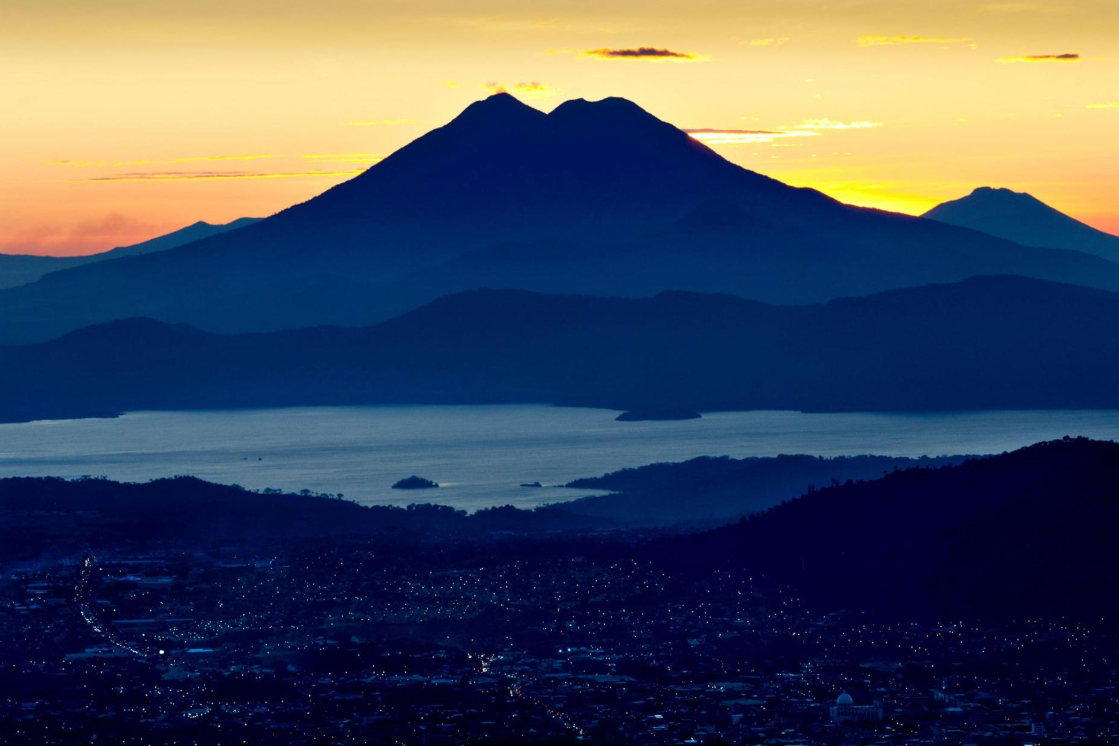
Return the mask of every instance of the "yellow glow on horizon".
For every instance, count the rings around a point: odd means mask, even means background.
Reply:
[[[807,183],[798,185],[818,190],[831,197],[847,204],[916,216],[925,213],[942,201],[931,197],[904,193],[902,185],[896,184],[892,185],[848,183],[825,183]]]

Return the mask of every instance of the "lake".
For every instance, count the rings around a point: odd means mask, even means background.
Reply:
[[[713,413],[698,420],[666,422],[614,422],[615,411],[535,405],[299,408],[265,410],[137,412],[114,419],[65,420],[0,425],[0,476],[103,476],[127,482],[183,474],[258,489],[267,487],[335,493],[368,504],[442,503],[470,510],[504,503],[527,507],[586,495],[555,487],[572,479],[660,461],[677,461],[701,455],[760,456],[801,453],[825,456],[871,454],[908,456],[995,453],[1070,434],[1119,440],[1119,411],[1053,411],[910,414],[847,413],[813,414],[783,411]],[[413,474],[440,482],[440,490],[392,491],[391,483]],[[545,489],[521,488],[519,484],[539,481]]]

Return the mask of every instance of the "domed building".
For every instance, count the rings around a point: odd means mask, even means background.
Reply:
[[[881,721],[883,716],[882,708],[877,701],[870,705],[856,705],[853,698],[850,694],[844,692],[839,695],[834,705],[830,707],[830,718],[832,723],[876,723]]]

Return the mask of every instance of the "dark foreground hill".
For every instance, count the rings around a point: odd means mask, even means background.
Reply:
[[[730,519],[758,512],[816,489],[856,480],[877,479],[893,471],[911,468],[936,468],[965,461],[968,457],[958,456],[912,458],[867,455],[827,458],[805,455],[780,455],[775,457],[754,457],[741,459],[702,457],[679,463],[662,463],[614,472],[600,477],[575,480],[565,486],[575,489],[611,490],[617,494],[581,498],[557,505],[557,509],[574,514],[610,520],[615,523],[636,526],[661,525],[717,525]]]
[[[226,224],[212,224],[200,221],[178,230],[137,244],[119,247],[100,253],[91,255],[58,257],[54,256],[20,255],[0,254],[0,289],[19,286],[34,282],[49,273],[85,264],[153,253],[167,250],[253,224],[260,220],[255,218],[241,218]]]
[[[1114,261],[1119,261],[1119,237],[1096,229],[1060,212],[1027,193],[1020,193],[1004,188],[979,187],[966,197],[940,204],[926,213],[923,217],[945,223],[977,230],[1026,245],[1078,250]]]
[[[907,411],[1119,407],[1119,294],[1014,277],[989,277],[801,307],[776,307],[729,296],[670,293],[643,299],[549,296],[517,291],[478,291],[447,297],[402,317],[368,329],[312,328],[277,333],[223,336],[143,319],[92,327],[45,344],[0,349],[0,421],[112,415],[132,410],[408,403],[495,403],[542,402],[633,410],[670,407],[704,411],[735,409],[782,409],[824,411]]]
[[[945,620],[971,617],[1024,618],[1063,616],[1080,619],[1119,618],[1119,601],[1110,591],[1119,575],[1119,557],[1114,550],[1114,537],[1119,528],[1119,443],[1064,439],[953,467],[902,470],[876,481],[847,484],[817,491],[726,528],[657,545],[654,553],[675,569],[722,567],[771,574],[795,586],[816,602],[827,606],[865,609],[900,618],[932,616]]]
[[[760,576],[788,584],[821,610],[851,609],[903,620],[1024,619],[1061,616],[1090,623],[1119,620],[1119,602],[1110,591],[1119,573],[1113,538],[1119,529],[1119,443],[1066,438],[997,456],[931,468],[915,467],[889,473],[877,479],[827,486],[720,529],[648,541],[640,534],[602,534],[595,529],[618,524],[549,508],[526,512],[503,507],[469,515],[442,506],[364,507],[328,496],[259,494],[184,477],[141,484],[121,484],[104,480],[0,479],[0,560],[30,559],[117,547],[248,545],[261,540],[307,537],[375,536],[388,543],[469,539],[498,541],[509,532],[553,536],[556,530],[591,531],[608,542],[615,557],[653,561],[652,571],[678,577]]]
[[[87,548],[165,544],[203,545],[213,543],[235,546],[265,539],[370,535],[418,538],[442,538],[482,536],[491,531],[525,531],[579,528],[591,525],[589,520],[551,510],[521,511],[509,507],[484,510],[470,514],[444,506],[424,504],[401,507],[361,505],[329,495],[249,492],[239,487],[213,484],[186,476],[143,483],[121,483],[104,479],[0,478],[0,560],[29,559],[52,554],[72,554]]]
[[[424,135],[353,179],[249,227],[166,252],[102,262],[51,273],[40,282],[0,292],[0,343],[40,342],[90,324],[141,316],[223,332],[269,331],[324,324],[362,327],[396,316],[447,294],[484,287],[513,287],[540,292],[640,296],[671,290],[730,293],[776,303],[808,303],[901,287],[960,280],[980,274],[1015,274],[1119,291],[1119,265],[1079,252],[1032,248],[944,223],[843,205],[813,190],[794,188],[732,164],[684,132],[620,98],[567,101],[546,115],[501,93],[470,106],[450,123]]]

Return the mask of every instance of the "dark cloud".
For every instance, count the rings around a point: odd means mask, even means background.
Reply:
[[[696,55],[670,50],[665,48],[647,47],[639,47],[637,48],[604,48],[586,51],[586,55],[603,59],[639,59],[662,60],[691,61],[699,59]]]
[[[1080,55],[1077,53],[1064,53],[1060,54],[1029,55],[1019,56],[1013,56],[1000,58],[998,62],[1005,64],[1022,62],[1029,63],[1056,62],[1075,62],[1080,60]]]

